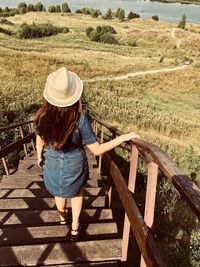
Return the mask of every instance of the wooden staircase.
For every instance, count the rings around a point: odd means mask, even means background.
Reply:
[[[85,187],[83,208],[80,219],[82,230],[80,238],[78,242],[70,242],[69,238],[71,219],[70,201],[66,202],[69,213],[67,221],[67,225],[60,225],[59,220],[59,216],[55,206],[54,198],[47,192],[44,186],[42,173],[36,164],[36,156],[34,153],[20,162],[18,169],[14,174],[3,176],[0,186],[0,266],[75,266],[79,267],[94,266],[117,266],[121,256],[121,239],[119,238],[117,226],[113,219],[112,210],[106,205],[107,201],[107,195],[105,189],[102,185],[100,176],[93,155],[87,152],[89,163],[90,172],[89,179]]]

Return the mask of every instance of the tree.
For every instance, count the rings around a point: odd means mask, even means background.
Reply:
[[[183,14],[181,19],[178,25],[178,28],[185,29],[186,23],[186,16],[187,15]]]
[[[103,18],[106,19],[112,19],[112,11],[110,7],[107,12]]]
[[[56,12],[58,13],[62,12],[61,11],[60,5],[57,5],[56,8]]]
[[[129,12],[131,13],[129,13],[127,18],[130,20],[132,19],[139,18],[140,18],[140,15],[131,11]]]
[[[95,18],[99,16],[98,11],[97,9],[94,9],[91,14],[92,17]]]
[[[40,12],[45,10],[45,9],[44,5],[40,2],[39,2],[34,5],[34,9],[35,11],[39,11]]]
[[[4,12],[3,11],[1,7],[0,8],[0,13]]]
[[[48,11],[48,12],[53,13],[57,12],[56,11],[56,7],[53,5],[51,6],[49,6]]]
[[[9,12],[11,10],[6,6],[4,10],[5,12]]]
[[[124,21],[125,16],[125,12],[124,9],[121,9],[118,14],[118,18],[120,21]]]
[[[18,5],[18,9],[23,8],[27,9],[27,4],[24,2],[20,2]]]
[[[27,8],[27,12],[31,12],[34,11],[34,5],[33,4],[29,4]]]
[[[67,3],[63,3],[61,7],[62,11],[62,13],[71,13],[71,11]]]
[[[24,2],[20,2],[18,5],[18,9],[20,14],[25,14],[27,11],[27,4]]]

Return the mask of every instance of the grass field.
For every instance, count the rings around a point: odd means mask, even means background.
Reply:
[[[176,28],[177,24],[159,22],[139,19],[121,22],[117,20],[104,20],[84,15],[39,13],[34,12],[8,18],[15,26],[1,25],[0,27],[16,32],[18,27],[23,23],[51,23],[56,26],[69,28],[69,33],[33,40],[21,40],[12,35],[11,36],[0,33],[0,127],[32,117],[42,102],[42,94],[47,75],[62,66],[66,67],[75,72],[84,80],[84,94],[89,103],[104,119],[125,132],[132,130],[140,134],[141,138],[158,145],[166,151],[180,166],[189,176],[191,173],[196,183],[200,183],[198,176],[200,169],[200,146],[199,142],[200,130],[200,96],[199,92],[200,82],[200,25],[186,24],[186,31]],[[171,254],[167,257],[172,267],[179,266],[185,267],[192,266],[197,267],[198,260],[199,236],[189,226],[184,226],[191,238],[194,248],[191,266],[187,264],[190,260],[189,254],[183,266],[184,247],[180,241],[176,247],[166,240],[160,245],[166,244]],[[92,42],[87,37],[85,33],[86,28],[90,26],[95,27],[99,25],[110,25],[115,28],[119,45],[112,45]],[[181,65],[187,59],[193,60],[192,64],[181,70],[165,73],[148,74],[117,81],[100,81],[106,77],[115,77],[132,72],[163,69]],[[180,212],[180,207],[174,206],[181,202],[173,199],[171,195],[175,196],[167,184],[159,190],[160,203],[166,203],[164,197],[171,198],[172,206],[167,206],[170,217],[165,216],[174,231],[174,236],[179,230],[173,217],[175,210]],[[171,261],[172,254],[178,251],[177,246],[181,252],[175,262]],[[172,229],[165,229],[166,233],[170,233]],[[134,47],[127,44],[134,41]],[[191,218],[191,225],[196,225]]]
[[[46,38],[31,40],[23,40],[0,33],[0,87],[2,98],[1,111],[4,115],[1,121],[1,125],[12,123],[30,115],[42,101],[42,93],[47,75],[58,68],[64,66],[77,73],[83,80],[98,79],[92,82],[85,82],[85,94],[90,103],[104,118],[124,131],[134,130],[140,134],[142,139],[158,144],[176,160],[189,175],[191,170],[186,162],[191,153],[197,161],[200,150],[198,139],[200,132],[199,128],[200,114],[200,97],[199,92],[200,76],[199,72],[200,64],[199,58],[200,50],[200,25],[187,24],[187,31],[177,29],[175,24],[138,19],[130,21],[120,22],[114,19],[110,20],[95,19],[90,16],[74,14],[52,14],[47,12],[41,13],[34,12],[8,18],[15,26],[0,25],[15,32],[21,23],[51,23],[56,26],[68,27],[71,32]],[[86,28],[90,26],[95,27],[99,25],[110,25],[116,28],[119,45],[113,45],[91,42],[87,37],[85,33]],[[183,62],[186,58],[193,59],[193,64],[182,70],[169,73],[159,73],[140,76],[119,81],[97,81],[101,78],[116,76],[132,72],[160,69],[177,66]],[[132,47],[127,44],[131,40],[136,41],[136,46]],[[177,39],[181,46],[177,49]],[[197,169],[196,162],[193,167]]]

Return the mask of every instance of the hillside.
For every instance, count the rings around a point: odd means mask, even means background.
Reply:
[[[200,47],[200,25],[186,24],[187,31],[177,29],[175,24],[139,19],[121,22],[115,19],[105,20],[81,14],[53,14],[46,12],[39,13],[35,12],[8,18],[15,26],[0,24],[1,28],[8,29],[14,32],[21,23],[51,23],[56,26],[69,28],[69,33],[61,33],[55,36],[38,39],[25,40],[0,33],[0,78],[1,104],[0,111],[3,115],[0,124],[5,125],[18,121],[34,113],[42,101],[42,93],[46,78],[48,74],[61,66],[65,66],[78,74],[85,81],[85,95],[94,109],[108,121],[124,131],[134,130],[140,134],[141,138],[157,144],[173,157],[188,174],[199,171],[199,160],[200,146],[198,141],[200,133],[200,97],[199,93],[200,75],[199,71],[200,65],[199,55]],[[110,25],[114,27],[117,33],[116,35],[119,45],[112,45],[94,42],[90,41],[84,32],[88,26],[95,27],[99,25]],[[193,64],[189,65],[183,69],[166,73],[148,74],[138,76],[123,80],[99,81],[107,77],[116,77],[128,73],[177,67],[187,59],[193,60]]]

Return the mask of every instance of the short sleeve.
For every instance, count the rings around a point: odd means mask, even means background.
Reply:
[[[83,114],[81,114],[79,129],[83,140],[86,145],[92,144],[97,142],[97,139],[91,127],[91,125],[89,121],[87,116]]]

